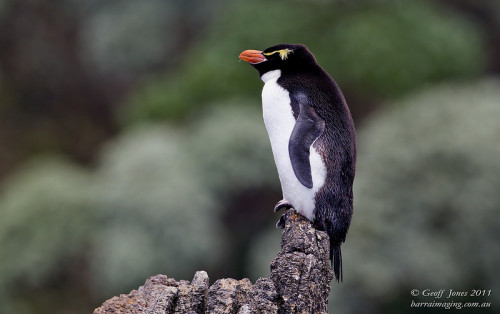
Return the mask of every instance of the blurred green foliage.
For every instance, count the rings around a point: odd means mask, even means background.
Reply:
[[[58,301],[56,308],[62,308],[69,300],[64,299],[63,287],[58,287],[59,278],[72,276],[80,271],[81,260],[86,254],[91,234],[96,227],[94,218],[100,214],[89,188],[92,182],[88,174],[82,170],[60,159],[39,160],[34,164],[28,166],[14,177],[3,188],[1,199],[0,240],[0,313],[24,313],[49,312],[50,305]],[[84,271],[76,281],[74,277],[64,282],[69,289],[78,291],[79,287],[85,283]],[[40,302],[45,302],[45,308]]]
[[[149,276],[161,272],[177,278],[191,278],[194,269],[213,269],[216,263],[224,263],[224,250],[231,241],[221,223],[223,206],[233,193],[258,187],[272,189],[278,184],[274,171],[272,156],[258,108],[235,106],[229,103],[200,115],[201,121],[182,131],[160,126],[141,126],[128,131],[103,149],[97,168],[90,173],[61,160],[38,161],[8,181],[0,198],[2,213],[0,224],[0,290],[10,294],[0,294],[0,312],[15,309],[18,313],[27,300],[16,294],[26,290],[45,290],[57,295],[61,293],[49,283],[57,277],[66,290],[77,283],[89,291],[99,300],[127,291],[141,284]],[[74,265],[81,265],[81,269],[73,270]]]
[[[77,243],[92,226],[92,221],[89,217],[96,215],[96,208],[88,194],[90,178],[85,172],[58,159],[44,161],[39,161],[35,164],[25,168],[22,173],[18,173],[4,189],[2,199],[2,217],[0,231],[1,246],[0,257],[1,262],[0,275],[0,280],[2,288],[19,280],[36,287],[48,280],[58,269],[58,264],[53,260],[59,260],[80,252],[85,247]]]
[[[134,1],[107,1],[107,4],[89,19],[84,27],[83,40],[84,56],[88,56],[96,64],[96,68],[106,72],[111,71],[129,71],[133,73],[148,67],[162,65],[169,51],[173,51],[173,42],[176,36],[167,36],[168,23],[173,20],[172,2],[152,1],[138,3]]]
[[[146,277],[160,272],[179,279],[190,279],[196,270],[206,269],[212,278],[250,276],[253,280],[269,274],[269,262],[278,251],[280,238],[271,209],[279,197],[279,184],[262,118],[259,97],[262,85],[254,69],[237,58],[244,49],[262,49],[280,42],[300,42],[308,45],[320,63],[341,85],[355,118],[359,136],[359,162],[355,184],[355,216],[344,250],[345,283],[333,287],[331,305],[335,313],[399,313],[408,311],[411,288],[467,289],[472,287],[498,290],[498,192],[500,175],[498,110],[500,81],[493,79],[478,81],[486,73],[499,73],[499,2],[486,0],[404,1],[304,1],[183,0],[136,2],[129,0],[92,1],[0,0],[0,177],[10,174],[0,184],[0,313],[87,313],[107,298],[140,286]],[[38,157],[53,152],[60,157]],[[87,167],[74,164],[74,160],[86,163]],[[22,164],[31,155],[33,162]]]
[[[198,116],[190,131],[190,139],[186,144],[195,167],[195,177],[215,193],[227,195],[232,195],[241,191],[279,186],[278,178],[276,174],[270,146],[267,135],[261,115],[260,104],[255,102],[235,99],[224,104],[213,108]]]
[[[83,20],[82,33],[80,41],[82,57],[92,70],[96,70],[101,73],[119,73],[126,76],[136,76],[150,72],[157,68],[171,68],[182,58],[177,51],[179,45],[187,47],[191,37],[203,36],[204,32],[198,32],[210,19],[213,12],[218,6],[217,1],[208,2],[196,0],[170,1],[155,0],[144,2],[138,2],[130,0],[113,0],[104,2],[94,1],[72,4],[80,8],[78,12],[86,16]]]
[[[224,245],[223,230],[219,225],[217,204],[205,187],[196,177],[193,167],[193,159],[187,158],[182,144],[183,136],[177,132],[159,127],[155,128],[148,127],[132,130],[106,148],[102,155],[99,170],[95,179],[99,189],[98,196],[100,208],[108,214],[107,220],[103,228],[94,235],[99,241],[94,247],[91,265],[94,282],[111,293],[115,293],[122,287],[132,287],[151,274],[163,272],[167,269],[174,276],[190,277],[192,264],[202,268],[212,266]]]
[[[499,115],[500,82],[497,78],[470,84],[447,84],[412,96],[398,104],[397,108],[383,112],[372,118],[358,134],[359,153],[355,191],[355,212],[349,236],[343,249],[345,282],[342,286],[334,287],[331,296],[335,308],[346,307],[342,313],[358,313],[357,303],[367,308],[374,308],[373,313],[401,313],[401,301],[408,309],[411,302],[410,289],[451,289],[461,291],[472,289],[500,289],[498,264],[500,263],[498,216],[500,201],[498,190],[500,186],[500,137]],[[498,312],[500,301],[497,293],[487,299]]]
[[[413,1],[394,1],[384,5],[370,5],[351,14],[340,17],[330,33],[323,34],[325,41],[331,41],[337,45],[322,48],[332,52],[331,65],[332,73],[342,81],[343,85],[370,95],[387,98],[400,96],[426,85],[452,78],[474,77],[483,71],[485,60],[483,49],[484,42],[477,27],[462,17],[451,11],[447,11],[429,2]]]
[[[297,2],[292,5],[285,5],[281,2],[258,1],[234,1],[228,4],[207,38],[196,47],[185,53],[184,64],[171,74],[148,81],[132,95],[127,104],[129,110],[124,112],[124,120],[130,122],[152,119],[177,119],[195,111],[202,105],[210,104],[213,100],[238,95],[258,95],[261,85],[254,70],[246,64],[238,64],[237,59],[240,52],[246,49],[263,49],[280,42],[300,42],[309,46],[322,66],[329,71],[346,91],[356,91],[358,98],[367,99],[389,98],[399,96],[428,84],[450,78],[474,77],[483,71],[485,58],[482,39],[479,30],[462,16],[445,11],[426,1],[380,2],[374,4],[366,3],[344,7],[335,2],[324,3]]]

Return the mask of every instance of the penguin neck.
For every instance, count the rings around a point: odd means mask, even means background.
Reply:
[[[261,80],[265,83],[269,81],[274,79],[274,80],[278,79],[281,75],[281,70],[277,69],[278,70],[272,70],[265,73],[261,76]]]

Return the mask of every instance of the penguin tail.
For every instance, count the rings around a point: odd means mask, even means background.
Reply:
[[[337,282],[341,282],[343,281],[342,260],[341,248],[340,243],[339,245],[331,246],[330,251],[330,259],[331,259],[333,263],[333,267],[335,278]]]

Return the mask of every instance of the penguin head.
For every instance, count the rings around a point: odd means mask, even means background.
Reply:
[[[263,51],[255,50],[248,50],[244,51],[240,54],[239,58],[251,64],[258,71],[261,76],[270,71],[276,70],[287,71],[296,71],[306,67],[312,64],[316,64],[316,60],[312,54],[307,48],[306,46],[299,44],[280,44],[268,48]]]

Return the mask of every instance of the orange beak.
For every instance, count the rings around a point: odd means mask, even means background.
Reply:
[[[266,61],[266,59],[262,53],[262,51],[254,50],[244,50],[239,56],[240,59],[250,63],[251,64],[256,64],[261,62]]]

